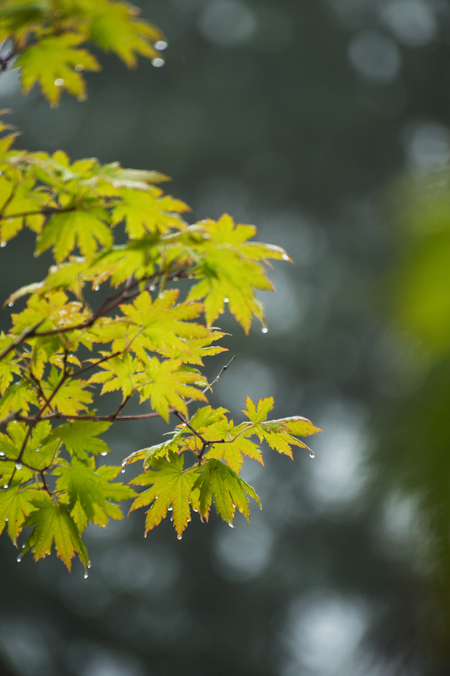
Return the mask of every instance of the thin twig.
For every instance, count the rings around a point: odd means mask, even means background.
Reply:
[[[29,336],[39,335],[35,333],[37,328],[46,320],[43,318],[34,326],[26,330],[12,343],[0,353],[0,361],[6,356],[13,350],[22,344]]]

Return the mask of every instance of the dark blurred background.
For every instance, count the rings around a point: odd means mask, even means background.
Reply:
[[[174,177],[168,189],[193,207],[192,221],[229,212],[239,221],[258,225],[258,239],[284,246],[295,263],[274,266],[275,297],[264,293],[269,333],[253,327],[249,339],[227,314],[217,323],[234,336],[224,343],[238,359],[216,387],[212,401],[230,409],[237,420],[246,397],[276,396],[275,416],[302,414],[327,431],[311,441],[317,458],[297,450],[294,462],[265,451],[266,470],[247,462],[243,472],[262,497],[264,511],[253,510],[250,527],[240,520],[233,531],[215,517],[207,526],[194,520],[180,542],[167,522],[144,539],[142,512],[102,530],[93,526],[86,535],[93,566],[86,581],[79,565],[70,575],[54,556],[35,565],[29,557],[16,564],[16,552],[4,535],[1,543],[0,674],[29,676],[444,676],[450,673],[450,182],[450,2],[438,0],[140,0],[144,16],[162,28],[169,43],[163,68],[141,60],[138,70],[130,72],[114,58],[99,56],[105,70],[89,77],[89,100],[81,104],[65,95],[58,110],[51,110],[36,89],[22,99],[15,70],[0,76],[0,106],[14,109],[9,119],[24,132],[17,145],[33,150],[65,149],[73,159],[92,156],[137,168],[156,169]],[[32,257],[32,238],[23,233],[0,252],[1,296],[44,276],[51,259]],[[156,422],[116,428],[110,439],[115,463],[132,451],[159,441],[167,426]],[[214,377],[228,357],[211,358],[207,373]],[[2,313],[2,328],[9,325],[9,310]]]

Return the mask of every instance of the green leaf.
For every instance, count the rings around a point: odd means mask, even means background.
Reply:
[[[252,487],[248,484],[235,472],[225,464],[215,459],[208,459],[200,468],[201,473],[193,486],[193,490],[200,489],[199,504],[201,516],[207,520],[213,497],[214,499],[216,510],[223,520],[232,525],[236,509],[242,513],[249,522],[250,516],[249,502],[246,494],[253,498],[261,509],[261,504],[259,498]]]
[[[7,489],[3,489],[0,493],[0,534],[4,530],[6,523],[9,536],[13,543],[16,544],[17,538],[21,532],[26,518],[33,511],[37,509],[33,501],[42,497],[42,492],[31,488],[23,489],[19,483],[16,483]]]
[[[91,5],[92,19],[90,16],[89,36],[100,48],[107,52],[112,51],[116,53],[123,62],[130,68],[136,67],[137,63],[136,56],[140,55],[152,59],[160,54],[153,48],[153,43],[164,38],[162,32],[150,23],[136,18],[139,10],[126,2],[107,2],[107,0],[97,0]]]
[[[59,36],[40,39],[35,45],[29,46],[18,58],[15,66],[21,68],[21,79],[23,92],[27,94],[36,82],[40,84],[42,91],[53,107],[58,105],[63,89],[83,100],[86,96],[86,91],[84,79],[77,70],[96,71],[100,70],[100,66],[95,57],[84,49],[76,49],[84,40],[84,36],[71,33],[67,33]]]
[[[159,458],[150,461],[149,464],[151,469],[144,474],[137,477],[130,482],[135,485],[146,486],[151,485],[149,489],[140,494],[132,504],[130,511],[152,504],[151,508],[147,513],[145,527],[147,532],[157,526],[166,515],[171,506],[173,510],[173,523],[179,540],[191,517],[189,496],[197,475],[198,470],[196,466],[183,471],[183,455],[177,456],[174,452],[169,452],[169,459]]]
[[[274,289],[259,261],[267,262],[269,258],[290,260],[283,250],[259,244],[255,247],[250,246],[246,240],[256,232],[255,226],[235,225],[233,219],[225,213],[217,222],[208,219],[202,222],[205,231],[204,240],[197,245],[191,245],[198,255],[196,275],[201,281],[191,289],[188,300],[205,298],[205,316],[209,327],[224,310],[225,298],[228,298],[230,311],[248,334],[254,315],[264,324],[264,307],[255,294],[255,289],[270,291]]]
[[[87,550],[82,540],[78,529],[66,505],[54,503],[48,496],[34,503],[35,509],[26,519],[23,525],[27,527],[32,526],[34,527],[24,546],[22,555],[31,550],[36,561],[50,554],[54,542],[56,553],[70,571],[73,557],[78,554],[86,571],[89,566],[89,558]]]
[[[48,413],[52,409],[56,409],[61,413],[67,415],[75,415],[81,411],[87,410],[88,406],[92,401],[92,393],[86,390],[87,384],[85,380],[74,380],[68,379],[63,382],[64,374],[53,367],[47,381],[42,381],[41,386],[44,394],[47,400],[51,399],[50,404],[47,408]],[[54,396],[51,395],[56,392]]]
[[[112,424],[107,422],[83,421],[75,421],[75,422],[63,425],[55,429],[48,438],[48,441],[57,440],[63,442],[70,454],[81,460],[87,460],[90,454],[95,455],[103,455],[109,453],[109,448],[105,441],[98,439],[98,435],[103,434]]]
[[[36,253],[39,254],[53,246],[55,261],[60,263],[78,246],[82,255],[89,259],[93,257],[100,245],[108,248],[112,246],[113,240],[110,228],[104,223],[109,219],[108,212],[101,208],[86,208],[78,207],[77,210],[53,215],[46,224],[37,242]]]
[[[207,386],[207,382],[200,374],[187,371],[180,370],[181,364],[180,360],[167,360],[161,363],[153,356],[145,366],[145,379],[139,387],[141,402],[150,399],[152,408],[160,414],[162,418],[168,422],[171,407],[187,416],[187,410],[184,397],[202,401],[206,401],[206,397],[202,391],[191,386],[192,383],[201,387]]]
[[[74,459],[71,464],[64,463],[55,469],[54,474],[59,477],[56,482],[56,490],[61,492],[60,499],[67,504],[73,511],[72,515],[80,529],[85,522],[80,510],[82,509],[88,520],[101,526],[107,525],[109,517],[123,519],[122,511],[112,511],[107,500],[120,501],[135,497],[135,492],[130,488],[120,483],[116,484],[110,484],[108,479],[101,475],[100,471],[95,471],[94,466],[88,466]],[[116,472],[121,472],[119,467]]]

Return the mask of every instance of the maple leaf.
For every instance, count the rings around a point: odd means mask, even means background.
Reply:
[[[18,535],[21,533],[25,519],[32,511],[36,510],[33,501],[42,497],[42,492],[32,488],[22,488],[21,483],[16,483],[7,489],[3,489],[0,493],[0,534],[4,530],[6,523],[9,536],[13,543],[16,545]]]
[[[159,413],[164,420],[169,421],[170,406],[187,416],[187,409],[183,397],[203,401],[207,400],[203,392],[189,385],[194,384],[203,387],[207,386],[207,381],[199,373],[180,369],[181,365],[181,360],[167,360],[160,363],[156,357],[152,357],[144,367],[143,382],[139,385],[140,402],[150,399],[152,408]]]
[[[191,517],[189,495],[197,477],[198,467],[193,467],[187,470],[183,470],[184,461],[182,456],[169,451],[169,459],[161,458],[154,459],[149,462],[150,470],[134,479],[129,483],[142,486],[152,486],[138,496],[134,501],[129,512],[152,503],[150,510],[146,513],[145,531],[146,533],[158,525],[167,514],[169,508],[173,507],[173,523],[179,540]]]
[[[37,325],[40,321],[39,331],[44,331],[82,323],[86,320],[88,314],[81,303],[77,301],[69,301],[66,293],[62,291],[54,291],[47,294],[45,298],[42,298],[37,295],[33,295],[28,299],[26,308],[21,313],[12,315],[12,319],[14,327],[12,331],[16,334],[20,334],[25,330]]]
[[[29,413],[30,405],[38,405],[38,400],[36,394],[30,387],[28,381],[24,380],[20,380],[20,381],[9,386],[0,400],[0,419],[8,415],[13,412],[18,412]]]
[[[254,314],[265,327],[263,306],[255,294],[255,289],[273,291],[274,287],[267,277],[263,267],[258,261],[266,262],[270,258],[291,260],[282,249],[260,245],[254,248],[244,242],[256,232],[254,226],[234,225],[234,221],[228,214],[224,214],[218,221],[206,220],[202,222],[205,232],[205,239],[199,244],[191,244],[192,248],[197,250],[198,254],[196,276],[202,280],[191,289],[188,300],[205,298],[205,316],[209,327],[224,310],[225,298],[228,298],[230,311],[248,334]]]
[[[121,389],[123,394],[124,399],[132,394],[136,389],[138,384],[141,380],[140,376],[143,370],[142,366],[138,360],[131,357],[129,353],[126,353],[120,357],[114,357],[100,365],[103,371],[95,374],[89,379],[88,384],[103,383],[101,394],[114,391]]]
[[[87,405],[92,402],[92,394],[86,390],[87,382],[83,380],[67,380],[60,384],[64,376],[53,366],[50,375],[47,381],[41,381],[41,388],[47,400],[51,398],[51,402],[48,409],[54,408],[66,415],[74,415],[82,411],[87,410]],[[52,396],[55,390],[56,394]]]
[[[246,494],[253,498],[261,509],[260,500],[253,488],[248,484],[234,471],[221,461],[214,459],[208,459],[200,468],[201,473],[193,487],[193,491],[199,490],[198,505],[201,516],[207,521],[213,497],[217,512],[228,524],[232,525],[236,509],[242,513],[249,522],[250,515],[249,502]]]
[[[9,182],[8,191],[2,189],[6,182],[0,188],[0,201],[3,201],[4,206],[1,210],[2,216],[6,217],[0,223],[0,239],[4,242],[8,241],[17,235],[17,234],[25,225],[35,232],[39,232],[45,220],[45,216],[39,213],[32,215],[15,217],[16,214],[39,211],[48,197],[42,191],[34,190],[35,180],[31,178],[17,185]]]
[[[60,264],[77,245],[83,256],[89,259],[96,253],[99,244],[107,248],[112,245],[113,240],[110,228],[103,222],[108,220],[109,214],[105,209],[98,207],[86,208],[78,207],[72,211],[56,214],[50,217],[37,241],[36,252],[38,254],[53,246],[55,261]]]
[[[23,462],[37,469],[46,468],[57,455],[59,441],[55,440],[50,437],[51,429],[51,424],[47,421],[38,422],[32,429],[31,434],[28,434],[28,426],[24,423],[16,421],[11,421],[7,427],[9,438],[5,435],[1,435],[2,439],[0,446],[2,446],[6,457],[17,458],[21,449],[23,448],[22,458]],[[23,445],[27,435],[27,441],[25,447]],[[24,476],[21,472],[22,483]],[[20,472],[29,471],[24,469]]]
[[[76,525],[70,514],[67,506],[60,504],[55,504],[50,497],[44,497],[38,501],[34,501],[35,508],[22,524],[26,527],[34,527],[23,548],[22,555],[31,550],[36,561],[50,554],[54,542],[56,553],[70,571],[73,557],[78,553],[80,559],[86,571],[89,566],[89,556]]]
[[[18,375],[21,373],[21,369],[14,355],[11,353],[0,361],[0,395],[3,395],[8,387],[14,379],[14,375]],[[10,337],[5,337],[4,333],[0,333],[0,353],[14,341]]]
[[[162,197],[164,191],[153,186],[147,186],[146,190],[121,189],[120,193],[121,203],[113,209],[112,225],[115,225],[125,219],[128,234],[130,238],[141,238],[147,232],[157,232],[164,233],[172,228],[181,229],[187,225],[177,214],[191,210],[184,202],[167,195]]]
[[[111,510],[107,498],[111,498],[115,501],[120,501],[135,497],[135,492],[130,488],[121,484],[111,485],[108,479],[95,469],[95,465],[92,461],[89,466],[74,459],[71,464],[63,463],[52,472],[58,477],[56,484],[56,489],[61,492],[60,500],[66,502],[77,525],[81,530],[89,520],[98,525],[106,525],[109,517],[119,519],[124,518],[120,510]],[[113,468],[113,479],[116,475],[114,471],[120,472],[120,467]]]
[[[144,468],[149,465],[150,461],[159,457],[168,456],[169,451],[178,454],[180,446],[182,442],[182,434],[176,434],[169,440],[147,448],[141,449],[131,454],[124,459],[121,466],[125,466],[141,460],[144,462]]]
[[[96,71],[100,70],[100,65],[94,56],[84,49],[75,49],[80,43],[84,42],[84,36],[71,33],[67,33],[59,36],[42,38],[34,45],[30,45],[17,59],[15,66],[21,68],[21,79],[23,92],[27,94],[37,81],[40,85],[43,93],[49,101],[52,107],[57,107],[63,88],[73,95],[83,99],[87,96],[84,79],[77,70]]]
[[[96,455],[106,455],[109,451],[108,445],[101,439],[96,438],[101,434],[105,432],[112,424],[107,422],[83,421],[75,421],[72,423],[62,425],[54,429],[47,441],[56,440],[63,442],[70,454],[81,460],[88,460],[89,454]]]
[[[153,48],[153,43],[164,39],[162,32],[150,23],[136,18],[139,11],[130,4],[122,2],[111,3],[106,0],[97,0],[88,7],[93,16],[89,20],[88,30],[90,39],[106,52],[113,51],[130,69],[137,66],[136,55],[140,55],[152,59],[158,56],[159,52]]]
[[[293,458],[291,447],[293,445],[309,449],[307,445],[295,438],[292,434],[300,436],[308,436],[321,431],[308,420],[299,416],[283,419],[267,421],[267,415],[274,405],[273,398],[266,398],[259,401],[256,409],[250,398],[247,397],[246,402],[247,406],[247,410],[243,410],[244,414],[250,419],[253,424],[252,428],[254,433],[258,435],[260,441],[265,440],[271,448],[276,450],[280,453],[285,454]]]

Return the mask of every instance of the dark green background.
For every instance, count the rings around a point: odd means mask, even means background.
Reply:
[[[212,401],[230,408],[237,419],[247,393],[254,398],[275,395],[275,416],[304,414],[327,432],[312,441],[316,459],[298,449],[294,463],[265,451],[266,469],[260,472],[251,461],[244,471],[265,504],[247,529],[239,519],[234,531],[214,517],[208,526],[193,521],[179,543],[168,522],[144,539],[141,512],[103,531],[93,526],[86,538],[93,564],[87,581],[78,565],[70,576],[56,557],[34,564],[28,556],[19,564],[7,538],[2,539],[0,621],[1,673],[28,676],[309,676],[443,675],[450,673],[449,587],[449,365],[429,363],[413,339],[393,329],[389,303],[395,286],[390,275],[402,254],[402,238],[390,205],[391,187],[400,175],[425,173],[446,161],[450,98],[450,4],[419,0],[256,0],[245,3],[217,0],[155,0],[141,4],[144,17],[161,26],[169,41],[163,69],[141,60],[137,71],[129,71],[114,58],[99,56],[105,70],[88,77],[89,100],[81,105],[65,95],[58,110],[51,110],[36,89],[21,99],[13,72],[0,75],[0,107],[13,107],[11,121],[24,131],[17,145],[34,151],[64,149],[74,158],[96,156],[103,162],[118,160],[126,167],[157,169],[174,177],[169,190],[193,206],[192,221],[229,212],[239,221],[257,224],[259,239],[286,247],[295,265],[276,264],[273,277],[279,293],[265,300],[269,333],[253,328],[248,339],[226,314],[217,324],[234,334],[224,342],[238,359],[216,387]],[[0,251],[1,298],[18,287],[43,277],[51,259],[33,259],[31,238],[23,234]],[[116,463],[131,451],[157,442],[166,428],[162,422],[118,428],[109,437]],[[212,359],[206,370],[213,377],[228,358]]]

